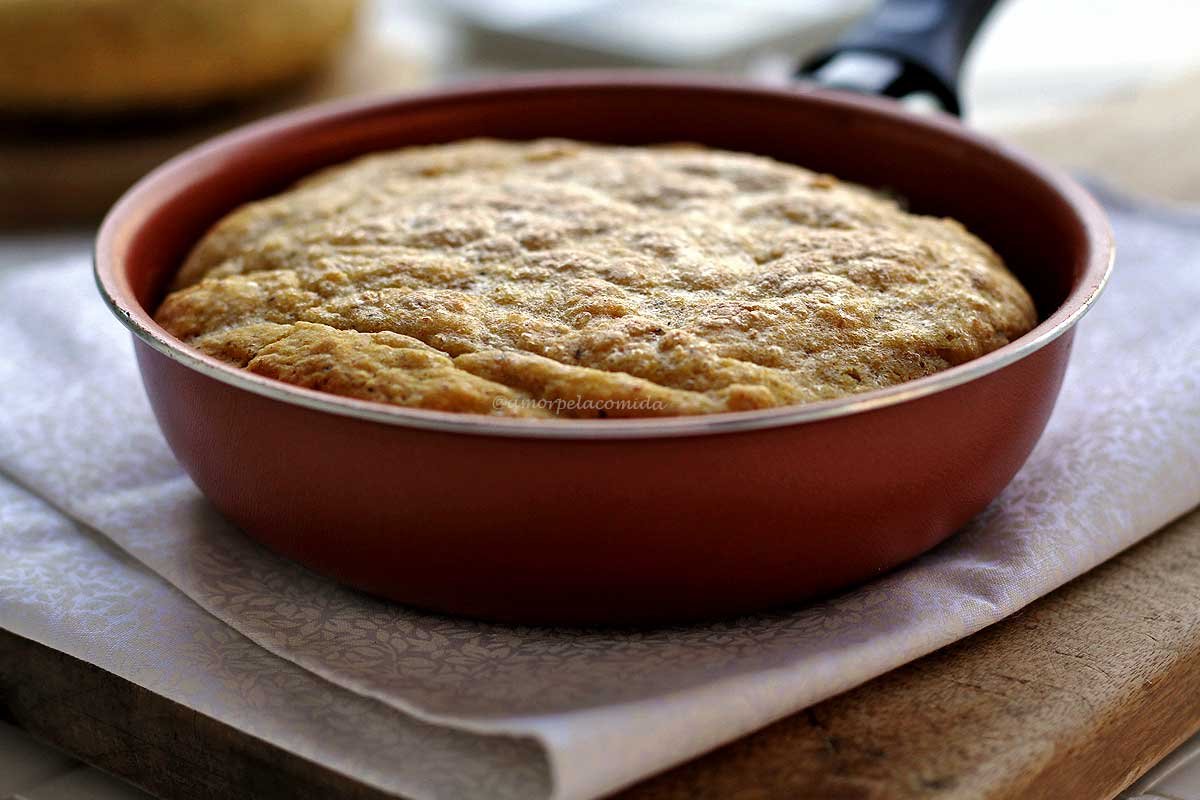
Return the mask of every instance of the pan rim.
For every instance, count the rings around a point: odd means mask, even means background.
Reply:
[[[327,103],[277,115],[233,130],[179,154],[143,177],[118,200],[100,226],[94,250],[94,277],[106,305],[140,342],[175,362],[215,380],[278,402],[365,421],[436,432],[500,437],[574,440],[651,439],[712,435],[784,427],[870,412],[935,394],[991,374],[1038,351],[1069,331],[1092,307],[1108,282],[1116,252],[1106,215],[1092,195],[1062,171],[941,115],[918,116],[905,111],[893,101],[804,85],[782,88],[755,85],[718,75],[590,70],[492,79],[414,93]],[[525,419],[411,408],[339,396],[258,376],[204,354],[165,332],[136,298],[120,265],[124,246],[151,216],[149,209],[187,191],[187,181],[172,184],[220,154],[264,138],[317,125],[329,125],[387,107],[460,102],[485,96],[551,90],[603,90],[607,88],[731,92],[767,100],[812,100],[934,131],[981,145],[1038,178],[1063,200],[1079,225],[1087,251],[1082,273],[1062,303],[1028,333],[981,357],[916,380],[857,394],[808,404],[694,416],[620,419]]]

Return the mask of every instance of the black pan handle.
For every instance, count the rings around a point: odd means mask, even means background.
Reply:
[[[959,91],[960,69],[970,46],[984,20],[999,0],[883,0],[876,9],[831,47],[801,66],[800,74],[834,87],[898,98],[920,93],[928,93],[935,97],[946,111],[959,116],[962,112]]]

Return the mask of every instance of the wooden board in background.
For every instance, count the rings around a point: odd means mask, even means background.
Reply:
[[[1200,727],[1200,515],[1199,510],[1101,567],[987,630],[625,792],[631,800],[705,800],[1108,800]],[[0,630],[0,715],[84,759],[172,800],[341,797],[380,800],[384,795],[58,652]],[[1056,156],[1146,194],[1200,203],[1200,149],[1191,145],[1200,134],[1200,78],[1136,100],[1136,115],[1125,101],[1060,127],[1015,132],[1014,139],[1042,155]]]
[[[987,630],[627,791],[628,800],[1040,800],[1108,800],[1200,727],[1200,514],[1199,510],[1103,566]],[[301,800],[331,796],[380,800],[386,795],[238,731],[86,663],[14,635],[0,632],[0,716],[93,764],[169,799]]]

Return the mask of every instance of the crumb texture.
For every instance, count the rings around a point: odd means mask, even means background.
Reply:
[[[156,318],[168,331],[209,354],[264,376],[331,393],[413,407],[514,416],[618,417],[699,414],[807,403],[897,384],[976,358],[1027,332],[1037,321],[1031,299],[993,250],[953,220],[913,215],[879,193],[768,158],[683,145],[627,148],[549,139],[526,143],[476,140],[372,155],[313,175],[283,194],[244,206],[220,221],[192,251]]]

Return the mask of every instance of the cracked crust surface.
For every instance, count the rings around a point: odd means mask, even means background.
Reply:
[[[219,222],[192,251],[156,318],[168,331],[202,351],[258,374],[331,393],[406,406],[509,416],[629,417],[698,414],[806,403],[901,383],[980,356],[1027,332],[1037,321],[1031,298],[990,248],[953,220],[913,215],[879,193],[768,158],[685,145],[628,148],[557,140],[525,142],[475,140],[371,155],[313,175],[278,196],[243,206]]]

